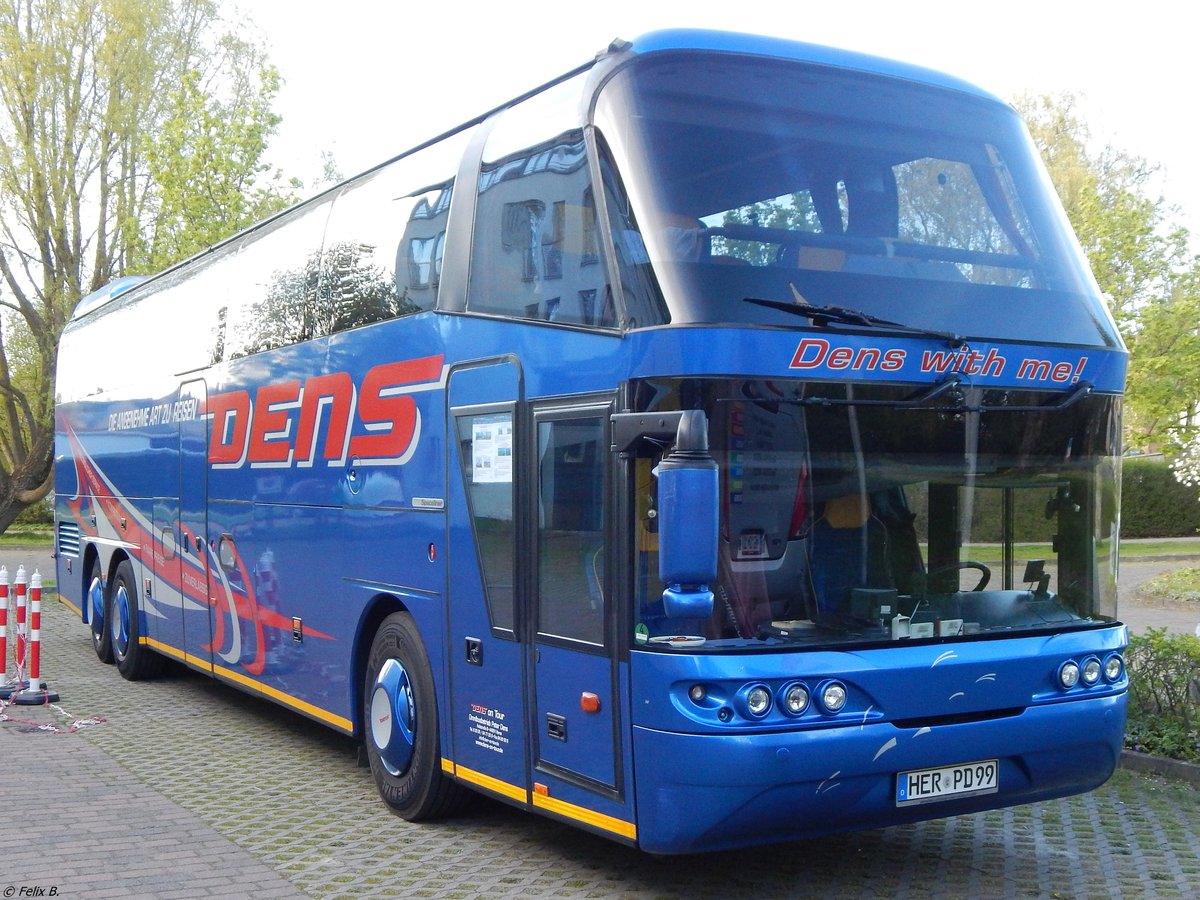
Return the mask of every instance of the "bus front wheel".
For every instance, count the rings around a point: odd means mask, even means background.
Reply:
[[[414,620],[407,612],[396,612],[383,621],[374,638],[368,660],[363,695],[364,740],[371,770],[382,799],[393,812],[411,822],[448,815],[462,806],[469,794],[441,771],[435,690],[427,655]]]

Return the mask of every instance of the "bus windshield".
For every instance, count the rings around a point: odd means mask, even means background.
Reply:
[[[928,638],[970,638],[1086,627],[1112,621],[1116,614],[1115,582],[1119,400],[1095,395],[1058,409],[1051,393],[971,390],[931,408],[899,406],[906,392],[900,388],[752,380],[709,382],[704,388],[712,454],[720,468],[721,520],[713,619],[686,624],[661,618],[662,583],[651,577],[640,579],[640,632],[650,637],[689,634],[705,638],[704,650],[804,647]],[[639,508],[640,548],[653,547],[654,516]],[[638,493],[653,494],[653,479],[648,466]],[[643,573],[654,572],[650,554],[643,554]]]
[[[596,113],[601,145],[622,177],[608,210],[627,297],[634,326],[664,323],[747,323],[794,326],[780,309],[741,302],[748,297],[786,303],[847,307],[889,320],[963,335],[1117,347],[1113,325],[1020,120],[1011,108],[979,96],[856,71],[775,60],[732,61],[718,54],[692,52],[649,57],[623,68],[601,91]]]

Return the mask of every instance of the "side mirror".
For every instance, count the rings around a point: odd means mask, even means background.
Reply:
[[[670,618],[706,619],[713,614],[713,594],[708,586],[716,580],[719,524],[719,486],[718,467],[708,451],[707,418],[702,410],[688,410],[681,413],[673,449],[660,463],[657,469],[658,479],[659,575],[667,587],[663,594],[665,614]]]

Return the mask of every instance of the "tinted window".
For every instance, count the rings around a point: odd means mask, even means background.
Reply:
[[[492,626],[511,631],[514,626],[514,577],[515,529],[513,516],[514,436],[512,412],[459,416],[457,421],[463,471]]]
[[[577,325],[611,327],[616,321],[597,242],[596,207],[589,174],[587,146],[574,104],[578,88],[568,82],[504,113],[489,137],[480,176],[468,308],[472,311]]]
[[[537,435],[539,471],[538,542],[539,564],[538,596],[540,633],[598,644],[604,643],[604,533],[603,528],[604,464],[607,446],[602,416],[539,422]]]
[[[223,344],[225,358],[232,359],[310,339],[321,334],[323,316],[319,300],[322,239],[330,207],[329,201],[290,214],[285,218],[247,236],[238,251],[223,260],[219,274],[227,286],[229,303],[226,316],[220,324],[224,329]]]
[[[673,322],[796,323],[786,313],[743,302],[749,297],[856,308],[890,320],[969,335],[1117,346],[1117,336],[1026,131],[1012,109],[988,98],[865,72],[720,54],[680,53],[634,61],[604,85],[596,106],[596,125],[620,175],[613,235],[616,248],[642,246],[641,262],[661,288]],[[641,323],[668,321],[646,303]]]
[[[469,133],[462,132],[395,162],[347,187],[336,200],[327,231],[321,281],[323,302],[328,308],[327,334],[435,307],[453,182]]]

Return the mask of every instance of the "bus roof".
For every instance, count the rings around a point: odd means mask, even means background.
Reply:
[[[701,50],[773,57],[820,65],[880,74],[967,93],[1001,103],[1005,102],[995,95],[971,83],[939,71],[896,60],[828,46],[767,36],[697,29],[670,29],[648,33],[634,40],[631,47],[638,55],[677,50]],[[610,49],[615,49],[621,42],[614,42]]]

